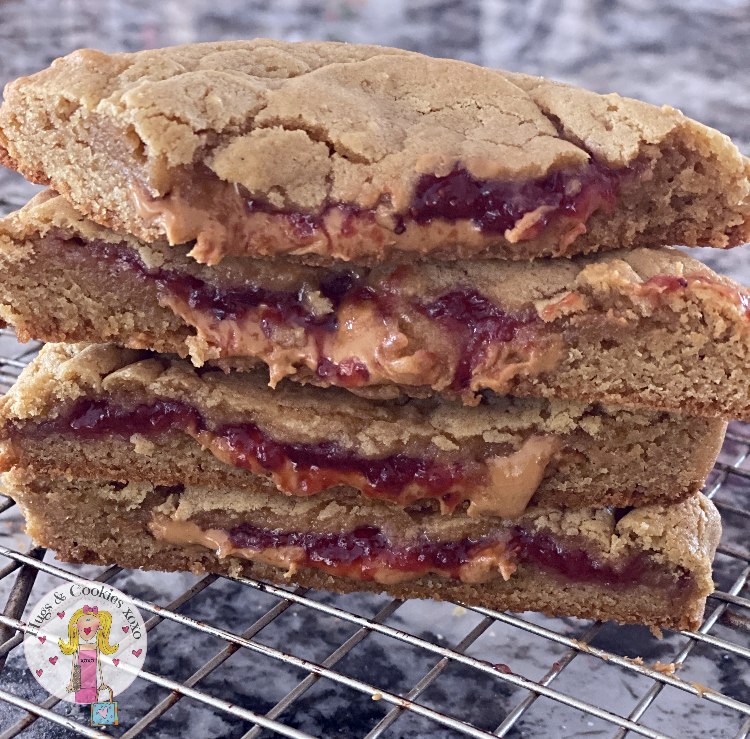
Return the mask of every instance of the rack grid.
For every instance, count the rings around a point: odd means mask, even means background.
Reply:
[[[750,425],[731,424],[720,458],[705,489],[722,513],[724,532],[716,560],[717,591],[710,597],[703,624],[697,632],[671,631],[662,642],[638,627],[510,614],[446,603],[429,610],[384,596],[334,596],[298,588],[282,588],[249,578],[195,577],[181,589],[185,576],[130,572],[117,568],[80,567],[56,562],[50,553],[6,532],[20,529],[20,514],[12,500],[0,494],[0,537],[14,546],[0,545],[0,594],[6,598],[0,621],[0,710],[0,739],[19,736],[78,736],[146,736],[169,731],[170,722],[194,721],[196,727],[222,726],[215,734],[244,737],[330,735],[331,721],[338,722],[342,736],[459,736],[486,737],[558,735],[627,736],[663,737],[692,735],[673,716],[675,706],[698,723],[708,712],[717,724],[716,736],[750,737],[750,593],[750,559],[745,532],[750,513]],[[56,584],[82,578],[106,581],[126,592],[146,617],[151,649],[145,669],[121,700],[127,714],[122,726],[104,733],[89,726],[83,709],[57,700],[21,678],[24,608]],[[39,349],[38,342],[20,346],[9,329],[0,329],[0,388],[4,393]],[[243,613],[253,615],[252,623],[240,631],[211,604],[241,602]],[[158,637],[161,631],[199,657],[174,666]],[[343,707],[341,716],[314,717],[320,699]],[[303,629],[309,648],[299,650],[288,635]],[[519,645],[534,657],[514,670]],[[449,637],[435,632],[436,613],[448,625]],[[691,679],[697,662],[711,681]],[[388,662],[375,671],[370,662],[384,655]],[[592,694],[586,674],[594,675],[597,692]],[[145,707],[135,715],[127,709],[131,702]],[[169,590],[168,602],[159,602],[158,593]]]

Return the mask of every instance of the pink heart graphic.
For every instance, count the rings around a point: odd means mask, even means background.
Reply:
[[[65,614],[65,611],[61,611],[63,612],[58,612],[57,615],[60,619],[64,618]]]
[[[98,715],[99,715],[104,718],[107,714],[107,709],[105,708],[101,708],[97,710]]]
[[[38,638],[41,643],[43,643],[45,642],[47,637],[45,636],[39,636]]]
[[[36,672],[37,676],[41,676],[43,672],[43,670],[41,669],[37,669]]]
[[[132,654],[137,657],[141,657],[140,656],[142,652],[142,649],[137,649],[139,650],[132,650]]]
[[[84,627],[83,632],[88,636],[91,632],[91,627]]]
[[[112,661],[115,666],[118,666],[120,661],[120,659],[118,658],[114,658]]]
[[[53,665],[55,665],[58,659],[57,655],[53,657],[49,658],[49,662]]]
[[[129,626],[126,625],[121,627],[124,633],[127,633],[129,630]]]

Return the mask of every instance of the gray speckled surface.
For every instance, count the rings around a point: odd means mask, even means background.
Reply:
[[[750,4],[736,0],[619,0],[531,0],[527,2],[420,0],[341,1],[307,0],[173,0],[129,2],[110,0],[0,0],[0,82],[36,70],[61,54],[85,45],[115,51],[220,38],[270,36],[291,39],[318,38],[381,43],[554,77],[604,91],[614,90],[655,102],[673,104],[695,118],[726,131],[750,154],[750,97],[746,43],[750,29]],[[387,705],[323,679],[280,716],[287,724],[323,737],[363,736],[388,709]],[[451,665],[420,698],[421,702],[491,731],[526,694],[472,670]],[[201,689],[264,713],[305,675],[243,649],[198,684]],[[336,666],[340,672],[404,694],[438,661],[434,656],[382,636],[370,635]],[[627,716],[652,681],[594,658],[579,654],[552,684],[561,691]],[[667,687],[642,719],[652,730],[679,737],[734,737],[742,725],[738,714]],[[356,629],[349,623],[293,605],[256,636],[259,642],[321,662]],[[494,622],[466,653],[509,666],[517,674],[539,680],[566,649],[508,624]],[[277,602],[272,596],[220,579],[184,606],[181,612],[240,633]],[[188,637],[186,630],[165,621],[151,632],[147,668],[184,680],[222,645],[208,635]],[[482,618],[476,613],[456,610],[452,605],[410,601],[385,622],[442,645],[456,645]],[[615,728],[607,722],[540,698],[511,732],[510,737],[612,737]],[[747,660],[708,645],[698,645],[679,675],[747,702],[750,691]],[[184,699],[146,730],[147,737],[240,737],[251,727]],[[668,663],[686,642],[685,637],[671,633],[658,642],[643,628],[606,625],[593,644],[620,654]],[[111,582],[122,589],[163,605],[195,581],[194,576],[123,572]],[[139,681],[120,700],[122,732],[168,691]],[[717,269],[750,284],[750,250],[696,250],[692,252]],[[44,698],[15,649],[0,676],[0,688],[37,701]],[[405,714],[386,733],[386,737],[455,736],[428,720]],[[373,616],[388,600],[373,596],[336,597],[319,593],[310,597],[365,616]],[[5,208],[22,202],[34,189],[9,172],[0,173],[0,202]],[[27,546],[17,510],[0,515],[0,543],[16,548]],[[746,517],[726,513],[726,544],[747,553]],[[527,615],[527,621],[578,638],[588,623]],[[726,590],[741,569],[740,561],[720,554],[717,560],[717,584]],[[718,497],[748,505],[748,490],[740,478],[730,477]],[[750,638],[720,622],[710,632],[750,650]],[[39,720],[23,736],[63,736],[62,732]],[[0,702],[0,729],[9,727],[21,712]],[[743,446],[729,441],[722,455],[725,462],[737,460]],[[40,595],[56,583],[50,576],[40,576],[33,591]],[[82,720],[81,708],[66,704],[55,709]],[[0,354],[15,351],[10,338],[2,336]],[[0,582],[0,603],[7,592],[8,578]],[[97,568],[80,568],[87,576],[102,571]]]

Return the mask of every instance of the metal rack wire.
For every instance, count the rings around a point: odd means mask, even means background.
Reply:
[[[203,664],[186,676],[168,674],[154,658],[136,681],[154,689],[146,709],[119,728],[121,737],[144,736],[183,701],[191,701],[200,710],[221,716],[235,735],[249,738],[260,735],[309,736],[299,712],[305,710],[318,683],[326,682],[329,692],[365,700],[378,707],[359,734],[366,737],[401,736],[408,719],[419,718],[417,734],[483,737],[516,735],[538,703],[545,701],[543,715],[551,722],[561,710],[595,719],[602,734],[621,738],[629,733],[653,738],[666,736],[659,700],[666,689],[681,691],[691,710],[723,709],[728,729],[717,735],[747,737],[750,733],[750,703],[743,684],[723,689],[721,683],[703,685],[684,676],[691,657],[699,651],[717,665],[728,656],[746,671],[750,652],[750,600],[747,595],[750,560],[741,531],[750,515],[750,465],[744,465],[750,453],[750,426],[733,425],[706,491],[724,515],[725,535],[718,551],[716,568],[721,588],[710,598],[705,620],[697,633],[675,632],[660,646],[665,655],[660,661],[681,668],[676,672],[635,659],[627,651],[632,630],[598,623],[584,625],[576,636],[558,620],[512,615],[481,608],[468,609],[475,617],[453,645],[423,635],[423,629],[392,625],[404,603],[377,597],[371,614],[363,616],[347,597],[325,597],[300,589],[285,589],[243,577],[231,583],[262,604],[263,612],[249,627],[239,633],[208,617],[197,618],[185,612],[192,602],[208,596],[221,578],[207,576],[199,579],[164,606],[149,598],[134,597],[134,604],[150,617],[146,626],[152,636],[168,623],[188,640],[208,635],[221,644]],[[81,578],[81,568],[56,563],[41,549],[33,548],[23,552],[3,545],[0,549],[0,586],[14,578],[0,622],[0,701],[20,709],[9,725],[0,727],[0,739],[30,732],[37,722],[52,722],[72,736],[105,736],[52,696],[34,701],[6,687],[2,678],[10,655],[21,650],[25,623],[21,620],[25,605],[44,591],[34,586],[41,573],[57,583]],[[236,654],[243,651],[272,662],[292,679],[293,686],[265,710],[254,710],[205,687],[206,680]],[[263,634],[292,609],[344,627],[345,636],[323,659],[312,659],[270,644]],[[540,676],[533,677],[468,653],[478,640],[499,627],[554,647],[555,657]],[[563,679],[572,666],[586,657],[606,666],[604,681],[616,671],[640,679],[629,697],[629,711],[599,704],[596,696],[578,696]],[[368,640],[385,638],[395,666],[415,653],[428,669],[407,688],[395,689],[360,676],[349,667]],[[458,668],[488,692],[511,697],[500,720],[490,726],[481,705],[468,712],[450,701],[424,700],[445,673]],[[6,329],[0,332],[0,351],[7,345],[0,361],[0,382],[7,388],[39,347],[19,347]],[[96,579],[113,583],[125,573],[115,567],[98,572]],[[13,501],[0,495],[0,523],[15,511]],[[608,648],[596,645],[609,630]],[[649,648],[640,633],[638,646]]]

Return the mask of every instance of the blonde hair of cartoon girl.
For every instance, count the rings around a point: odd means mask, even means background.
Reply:
[[[66,692],[75,692],[75,702],[84,704],[96,702],[98,693],[104,685],[100,658],[100,654],[111,655],[117,652],[120,643],[110,644],[109,640],[113,617],[109,611],[100,610],[95,606],[85,605],[72,615],[68,624],[68,641],[58,640],[59,647],[64,655],[75,655],[72,661],[71,678]],[[73,685],[75,674],[78,666],[78,676],[77,685]]]

